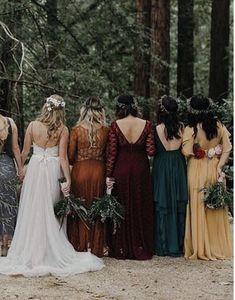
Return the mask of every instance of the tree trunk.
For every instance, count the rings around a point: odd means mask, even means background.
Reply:
[[[194,37],[194,27],[193,12],[194,0],[178,0],[178,42],[177,65],[177,96],[184,96],[188,98],[193,95],[194,75],[194,69],[193,71],[194,63],[194,45],[193,41]]]
[[[22,142],[24,133],[23,110],[23,89],[22,85],[18,85],[16,80],[19,76],[19,66],[22,54],[22,50],[20,44],[12,39],[4,32],[3,37],[4,37],[4,41],[1,48],[1,52],[0,56],[1,58],[0,73],[2,77],[7,78],[0,81],[0,112],[6,116],[13,117],[17,125],[19,132],[19,137]],[[21,0],[11,0],[13,1],[8,1],[4,7],[6,14],[3,21],[10,30],[14,37],[20,40],[20,37],[22,25],[22,10],[20,9],[21,5]],[[14,61],[14,56],[17,62]]]
[[[48,61],[51,68],[55,62],[58,53],[57,48],[58,50],[58,24],[57,20],[58,8],[58,4],[57,0],[47,0],[46,4],[45,2],[45,6],[47,13],[48,35],[49,39],[48,59]]]
[[[138,33],[135,48],[135,64],[134,87],[134,94],[137,96],[143,97],[144,102],[143,105],[143,118],[149,119],[150,115],[150,110],[148,100],[150,97],[150,89],[149,85],[150,73],[150,37],[151,15],[151,0],[136,0],[136,20]]]
[[[0,59],[1,59],[0,64],[0,73],[1,77],[8,78],[13,78],[14,62],[12,54],[12,50],[14,42],[7,35],[1,27],[1,36],[3,36],[2,44],[0,50],[1,50]],[[14,84],[6,79],[0,81],[0,113],[6,116],[11,116],[12,98],[12,85]],[[14,15],[14,10],[11,3],[5,3],[5,5],[3,4],[3,20],[4,25],[5,23],[14,35],[14,22],[12,22]],[[7,13],[6,16],[4,13]]]
[[[229,57],[228,53],[229,39],[229,16],[230,0],[213,0],[212,4],[211,25],[211,39],[210,62],[210,67],[209,90],[209,96],[213,99],[219,103],[221,103],[223,98],[226,98],[228,94],[229,68]]]
[[[152,36],[151,43],[151,78],[150,93],[151,97],[157,100],[164,94],[169,94],[169,75],[170,53],[170,0],[152,0],[151,21]]]

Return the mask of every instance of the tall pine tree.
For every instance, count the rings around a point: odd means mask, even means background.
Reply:
[[[193,12],[194,0],[178,0],[178,41],[177,64],[177,92],[178,96],[182,95],[188,98],[193,95],[194,75],[194,45],[193,41],[194,37],[194,27]]]
[[[209,96],[220,104],[223,98],[226,98],[228,94],[229,74],[229,55],[228,51],[229,41],[229,16],[230,0],[212,0],[211,26],[211,39],[210,62],[209,90]]]
[[[158,99],[164,94],[169,94],[169,75],[170,53],[170,0],[152,0],[151,23],[152,36],[151,43],[151,82],[150,93],[152,98]]]

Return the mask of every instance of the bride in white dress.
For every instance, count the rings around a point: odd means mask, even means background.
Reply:
[[[29,153],[31,145],[33,144],[33,154],[28,165],[21,193],[19,209],[15,233],[7,257],[0,258],[0,274],[13,275],[20,274],[26,276],[42,276],[46,275],[65,276],[91,271],[101,270],[104,266],[103,261],[89,252],[76,252],[73,247],[68,241],[63,229],[60,230],[60,225],[54,214],[53,204],[58,201],[60,196],[60,188],[58,180],[62,174],[66,179],[66,184],[62,191],[67,194],[70,189],[70,176],[69,165],[67,157],[67,148],[69,132],[66,126],[64,126],[64,109],[65,103],[62,97],[55,95],[51,95],[47,100],[43,107],[42,112],[38,119],[30,123],[27,129],[22,154],[22,163],[24,164]]]

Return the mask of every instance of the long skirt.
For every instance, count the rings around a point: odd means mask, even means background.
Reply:
[[[105,167],[103,162],[99,160],[90,159],[88,160],[80,161],[75,163],[73,167],[71,176],[72,180],[72,185],[71,189],[73,194],[77,196],[85,199],[85,204],[88,208],[91,205],[95,197],[99,197],[103,195],[104,191],[105,175]],[[104,226],[101,222],[97,222],[95,225],[89,224],[84,225],[84,223],[79,220],[75,220],[71,217],[68,217],[67,224],[67,232],[70,243],[74,246],[75,250],[80,251],[87,251],[89,247],[92,253],[100,257],[103,256],[104,249],[105,243],[104,230]]]
[[[18,209],[17,184],[17,181],[15,165],[13,159],[9,157],[9,156],[5,154],[1,154],[0,157],[0,239],[2,247],[8,247],[12,239],[14,232],[15,228]]]

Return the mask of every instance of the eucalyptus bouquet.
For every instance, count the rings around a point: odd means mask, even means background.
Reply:
[[[209,186],[202,189],[200,190],[204,192],[204,204],[206,208],[215,209],[223,208],[227,206],[231,203],[233,197],[231,193],[232,192],[227,191],[226,188],[224,181],[225,174],[223,172],[215,184]]]
[[[62,197],[54,206],[54,211],[56,216],[61,220],[60,223],[60,230],[62,226],[64,221],[64,220],[68,215],[73,217],[74,218],[78,218],[83,222],[85,226],[89,229],[85,222],[87,219],[87,215],[88,213],[86,208],[84,205],[84,199],[77,197],[71,194],[66,195],[62,193]],[[63,178],[59,179],[59,181],[62,187],[65,182],[66,182],[64,177]]]
[[[121,224],[121,223],[124,219],[124,209],[123,207],[111,193],[111,189],[107,189],[106,193],[103,197],[99,198],[94,198],[95,201],[92,204],[88,212],[88,218],[90,222],[94,224],[96,221],[100,221],[104,223],[108,221],[112,224],[113,228],[113,234],[115,234],[118,226],[119,228]]]

